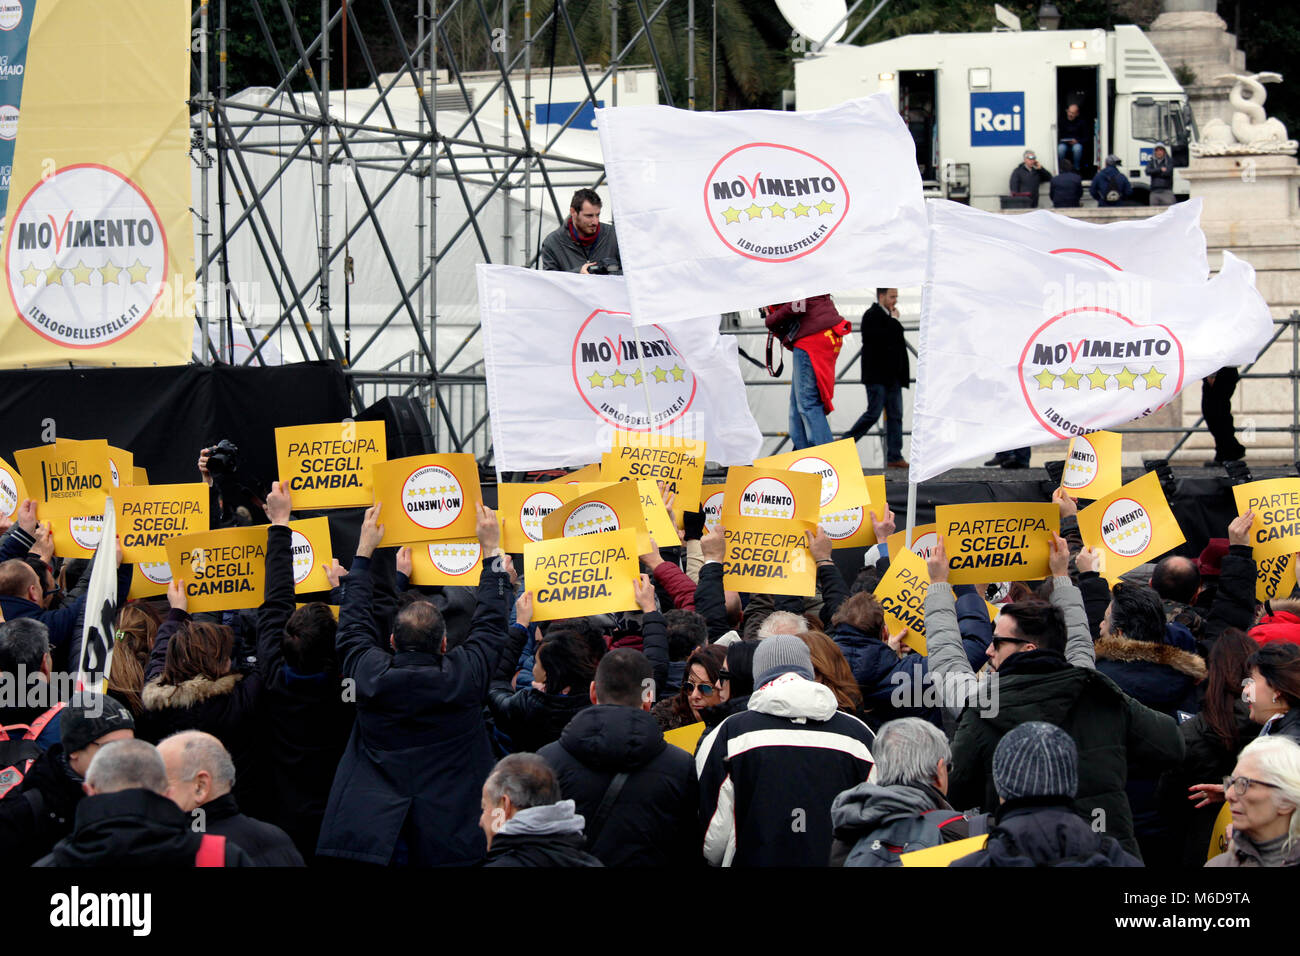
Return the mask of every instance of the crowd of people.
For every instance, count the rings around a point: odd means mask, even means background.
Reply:
[[[725,530],[706,527],[701,511],[682,514],[682,547],[648,550],[634,588],[637,610],[535,623],[533,599],[502,546],[497,515],[477,505],[481,565],[475,587],[412,587],[411,549],[383,547],[383,502],[366,511],[354,556],[326,568],[333,591],[305,604],[293,591],[290,493],[277,482],[266,499],[265,591],[257,608],[190,614],[181,571],[161,599],[127,600],[131,569],[119,556],[116,640],[105,692],[67,693],[78,668],[89,566],[53,558],[50,531],[26,501],[0,541],[0,858],[15,866],[899,866],[905,853],[981,836],[953,865],[991,866],[1211,866],[1296,866],[1300,850],[1300,600],[1257,604],[1248,512],[1194,558],[1170,556],[1123,581],[1108,582],[1078,535],[1075,500],[1056,492],[1061,519],[1045,581],[1013,581],[992,618],[984,587],[950,584],[943,540],[928,553],[923,654],[890,629],[875,591],[892,558],[883,544],[851,579],[842,574],[824,531],[807,533],[818,586],[810,598],[725,590]],[[892,511],[871,515],[879,542],[896,530]],[[1225,801],[1232,819],[1226,835],[1213,831]]]

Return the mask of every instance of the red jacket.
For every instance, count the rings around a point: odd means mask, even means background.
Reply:
[[[824,294],[774,307],[765,319],[766,326],[770,329],[791,316],[802,313],[798,336],[793,347],[804,350],[810,357],[817,381],[819,395],[826,413],[832,412],[836,362],[844,337],[851,332],[851,323],[840,315],[830,295]],[[795,309],[802,303],[802,310]]]
[[[1300,617],[1290,612],[1280,611],[1263,617],[1258,624],[1249,631],[1249,636],[1262,645],[1277,641],[1287,641],[1300,644]]]

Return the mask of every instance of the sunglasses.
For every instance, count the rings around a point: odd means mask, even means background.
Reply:
[[[1246,794],[1251,785],[1260,785],[1275,789],[1279,789],[1278,785],[1242,776],[1240,777],[1224,776],[1223,783],[1225,794],[1230,790],[1234,790],[1239,797]]]
[[[712,696],[715,691],[715,687],[711,684],[707,683],[696,683],[689,681],[684,681],[682,685],[684,691],[689,695],[694,692],[697,688],[702,696]]]
[[[1002,644],[1006,643],[1021,644],[1027,644],[1032,642],[1023,639],[1019,639],[1011,637],[994,637],[991,642],[995,651],[1000,650]]]

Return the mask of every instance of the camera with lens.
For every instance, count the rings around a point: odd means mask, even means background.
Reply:
[[[602,258],[590,264],[587,270],[588,274],[593,275],[622,275],[621,266],[619,260],[612,258]]]
[[[223,439],[209,447],[209,454],[207,465],[209,473],[214,476],[234,474],[237,469],[239,449],[233,442]]]

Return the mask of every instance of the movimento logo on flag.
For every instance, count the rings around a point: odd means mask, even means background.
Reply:
[[[662,429],[680,420],[691,409],[698,387],[695,375],[686,365],[668,333],[658,326],[648,326],[634,336],[629,326],[629,314],[600,309],[592,312],[579,328],[573,342],[572,365],[573,382],[584,402],[604,422],[622,429],[643,432]]]

